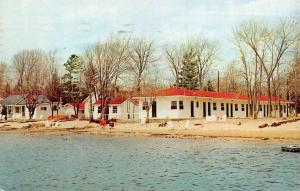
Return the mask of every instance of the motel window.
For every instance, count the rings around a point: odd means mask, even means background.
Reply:
[[[100,106],[98,106],[98,113],[101,113],[102,111],[102,107]]]
[[[241,110],[244,111],[245,109],[245,105],[243,104],[241,104]]]
[[[144,102],[143,103],[142,109],[145,110],[146,110],[148,106],[148,102],[146,101]]]
[[[221,110],[224,111],[225,110],[224,103],[221,103]]]
[[[213,110],[217,110],[217,104],[215,103],[213,103]]]
[[[199,108],[199,102],[196,102],[196,107]]]
[[[117,113],[117,108],[118,110],[117,106],[113,106],[112,111],[112,113]]]
[[[225,110],[224,103],[221,103],[221,110],[224,111]]]
[[[14,108],[17,110],[14,112],[19,113],[20,113],[20,111],[19,107]]]
[[[41,107],[42,112],[43,111],[46,111],[47,109],[47,107]]]
[[[183,110],[184,109],[183,102],[184,101],[179,101],[179,109]]]
[[[262,111],[262,105],[259,105],[259,110]]]
[[[171,107],[172,111],[173,109],[177,109],[177,101],[171,101]]]
[[[235,111],[238,111],[238,104],[235,104]]]

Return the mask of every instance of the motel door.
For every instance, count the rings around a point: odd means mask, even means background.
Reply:
[[[152,118],[158,117],[157,116],[157,105],[155,100],[152,105]]]
[[[195,102],[191,101],[191,117],[194,117],[194,103]]]
[[[246,116],[247,118],[249,114],[248,113],[248,104],[246,104]]]
[[[203,102],[203,117],[206,117],[206,102]]]
[[[211,116],[211,104],[212,103],[208,102],[208,116]]]
[[[23,106],[21,107],[22,117],[25,117],[25,106]]]
[[[230,112],[232,118],[233,116],[233,104],[231,102],[230,107]]]
[[[229,117],[229,105],[230,104],[226,103],[226,117]]]

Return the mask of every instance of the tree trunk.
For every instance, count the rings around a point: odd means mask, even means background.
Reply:
[[[268,101],[268,107],[269,107],[267,116],[270,117],[272,117],[270,110],[271,110],[272,97],[271,90],[271,82],[270,78],[268,78],[267,83],[267,87]]]
[[[140,86],[141,82],[141,76],[139,73],[137,81],[137,92],[140,92],[141,90],[141,86],[140,88],[141,84]]]
[[[149,116],[150,108],[148,109],[146,109],[147,116],[146,117],[146,123],[149,123]]]
[[[51,111],[51,119],[53,120],[54,111],[53,110],[53,102],[50,103]]]
[[[89,122],[93,122],[93,115],[92,102],[92,94],[90,94],[89,97]]]

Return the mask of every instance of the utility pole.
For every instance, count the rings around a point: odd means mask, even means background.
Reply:
[[[219,86],[220,88],[219,83],[219,71],[218,69],[218,73],[217,76],[218,74],[217,79],[217,92],[219,92]]]

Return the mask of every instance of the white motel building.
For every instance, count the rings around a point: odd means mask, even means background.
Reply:
[[[155,99],[149,113],[149,119],[176,119],[199,118],[206,118],[211,116],[220,117],[225,116],[228,118],[245,118],[250,117],[250,109],[247,96],[235,93],[211,92],[196,90],[191,90],[173,88],[165,89],[158,92],[153,95],[146,95],[139,97],[139,120],[146,118],[147,113],[144,106],[147,105],[149,101]],[[271,109],[273,116],[279,116],[279,107],[281,107],[282,114],[281,117],[286,117],[294,112],[294,108],[290,106],[294,103],[281,98],[279,106],[277,97],[272,97],[272,105]],[[260,110],[258,114],[258,118],[267,117],[268,109],[268,96],[260,96]]]

